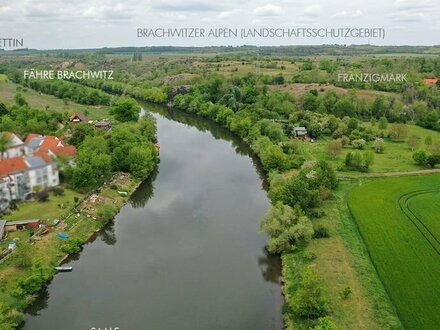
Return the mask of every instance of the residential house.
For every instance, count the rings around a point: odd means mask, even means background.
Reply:
[[[17,134],[10,132],[1,132],[0,135],[6,137],[7,141],[6,150],[2,152],[1,153],[1,159],[5,159],[17,157],[23,155],[27,153],[26,147],[27,148],[25,144]]]
[[[102,129],[106,131],[110,130],[112,127],[112,123],[111,121],[107,119],[102,119],[104,120],[97,121],[95,124],[95,128]]]
[[[439,79],[433,78],[428,78],[424,79],[424,84],[428,86],[437,84],[438,80]]]
[[[76,148],[73,146],[69,146],[57,137],[53,136],[44,136],[37,134],[30,134],[25,141],[25,148],[26,154],[11,158],[4,159],[0,161],[0,212],[8,208],[12,200],[22,200],[28,198],[37,186],[43,188],[53,187],[59,185],[59,174],[55,158],[62,155],[72,160],[76,153]]]
[[[85,115],[82,113],[76,113],[78,114],[74,114],[68,118],[71,124],[85,123],[89,123],[89,118]]]
[[[294,134],[296,138],[301,139],[306,139],[307,137],[307,129],[304,127],[294,127]]]

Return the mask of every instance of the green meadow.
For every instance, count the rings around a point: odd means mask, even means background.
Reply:
[[[440,322],[440,280],[440,175],[432,175],[388,178],[376,180],[362,184],[351,191],[348,197],[348,205],[362,235],[372,260],[383,283],[406,329],[438,329]]]

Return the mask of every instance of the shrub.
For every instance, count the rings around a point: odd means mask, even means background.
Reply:
[[[330,304],[327,290],[322,279],[314,268],[309,266],[304,269],[298,288],[292,297],[291,304],[292,309],[299,317],[312,319],[326,316],[330,310]]]
[[[416,163],[417,164],[423,166],[427,165],[427,156],[425,151],[420,150],[420,151],[415,152],[412,157]]]
[[[65,192],[65,190],[61,187],[54,187],[52,190],[53,194],[56,196],[63,196]]]
[[[75,239],[70,239],[65,243],[61,246],[62,253],[63,252],[69,254],[76,253],[80,252],[83,241],[77,238],[73,238]]]
[[[43,202],[44,202],[48,201],[49,197],[49,192],[47,190],[43,190],[38,193],[37,192],[37,197],[38,201]]]
[[[352,289],[351,291],[350,287],[346,287],[342,290],[341,295],[342,299],[348,299],[348,298],[352,293]]]
[[[330,236],[330,232],[329,227],[323,224],[319,224],[314,227],[314,233],[313,238],[326,238]]]
[[[374,143],[373,147],[376,153],[383,153],[384,149],[384,142],[382,138],[376,138],[376,139]]]
[[[351,143],[351,145],[354,147],[352,148],[359,149],[364,149],[366,144],[366,141],[363,139],[356,139],[358,140],[353,140]]]
[[[309,329],[313,330],[338,330],[337,326],[327,317],[322,317],[320,319],[319,317],[317,324],[313,327]]]

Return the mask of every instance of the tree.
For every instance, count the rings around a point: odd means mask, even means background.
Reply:
[[[4,103],[0,101],[0,116],[1,116],[5,115],[9,113],[9,111],[5,104]]]
[[[26,100],[22,94],[21,93],[17,93],[14,98],[15,101],[17,105],[21,107],[26,106],[28,106],[28,104]]]
[[[390,129],[389,130],[389,134],[390,138],[394,141],[399,141],[404,139],[407,135],[408,130],[406,125],[404,124],[399,124],[401,123],[392,125]]]
[[[260,228],[260,230],[268,234],[269,237],[268,248],[269,253],[280,253],[287,250],[290,246],[291,243],[306,244],[310,241],[313,235],[313,227],[310,221],[298,208],[294,210],[293,208],[280,202],[278,202],[270,208],[263,218]]]
[[[139,104],[138,104],[136,100],[130,97],[119,97],[114,103],[111,111],[117,120],[124,122],[133,121],[138,121],[139,115],[141,108]]]
[[[342,149],[342,143],[340,139],[336,139],[338,140],[333,140],[328,143],[327,148],[327,154],[333,159],[335,158],[341,153]]]
[[[388,125],[388,121],[386,117],[382,116],[382,118],[381,116],[378,122],[378,128],[382,130],[383,130],[387,129]]]
[[[144,179],[153,170],[155,162],[154,161],[154,156],[153,151],[151,147],[147,147],[135,146],[130,151],[128,155],[129,166],[130,172],[133,176],[139,179]]]
[[[412,157],[416,163],[417,164],[423,166],[427,165],[427,156],[425,151],[421,150],[416,152],[415,152]]]
[[[420,146],[420,140],[418,136],[416,135],[412,135],[408,137],[407,143],[411,149],[412,152]]]
[[[6,135],[8,134],[2,133],[0,135],[0,158],[3,160],[4,153],[7,151],[10,143],[10,137]]]
[[[358,139],[351,141],[351,143],[354,149],[364,149],[366,145],[366,141],[363,139]]]
[[[374,143],[373,147],[376,153],[383,153],[384,151],[384,143],[383,139],[377,137]]]
[[[79,123],[74,125],[73,124],[72,134],[69,140],[69,143],[73,145],[77,146],[84,141],[84,139],[88,136],[94,136],[95,134],[95,130],[93,126],[87,123]]]
[[[300,317],[313,319],[325,316],[330,312],[330,301],[327,289],[322,279],[316,270],[311,266],[307,266],[302,273],[301,279],[297,290],[293,295],[291,302],[291,306],[294,312]]]

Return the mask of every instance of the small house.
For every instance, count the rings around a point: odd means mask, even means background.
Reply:
[[[306,139],[307,137],[307,131],[305,127],[294,127],[294,136],[299,139]]]
[[[428,79],[424,79],[424,84],[427,86],[429,86],[437,84],[438,80],[439,79],[433,78],[426,78]]]
[[[102,129],[106,131],[110,130],[112,128],[112,124],[110,120],[106,119],[103,119],[95,123],[95,128]]]
[[[28,220],[10,221],[6,222],[5,227],[4,227],[6,231],[13,231],[27,229],[31,229],[35,230],[39,228],[40,224],[40,220],[36,219],[31,219],[33,220]]]
[[[86,123],[90,122],[89,121],[88,117],[81,113],[77,113],[79,114],[74,114],[71,116],[70,116],[69,120],[71,124]]]

